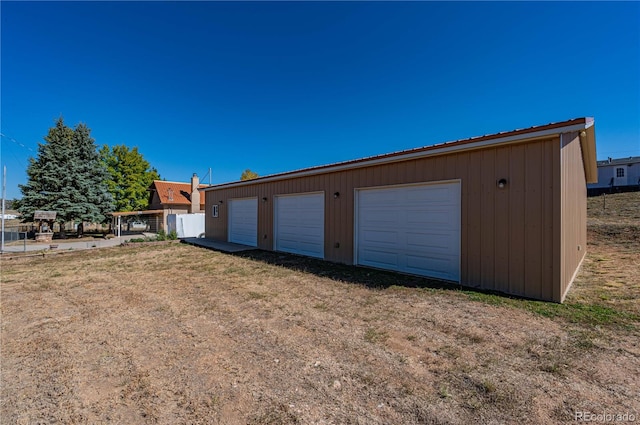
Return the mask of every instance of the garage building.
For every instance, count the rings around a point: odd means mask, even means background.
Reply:
[[[597,181],[594,120],[590,117],[571,120],[317,167],[213,186],[206,189],[206,238],[238,243],[263,249],[299,254],[335,262],[365,266],[453,281],[465,286],[537,299],[562,302],[586,253],[586,183]]]

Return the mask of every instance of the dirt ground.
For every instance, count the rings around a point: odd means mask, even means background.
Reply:
[[[558,423],[573,422],[576,412],[631,414],[640,422],[640,232],[637,220],[624,221],[606,214],[589,224],[589,254],[565,304],[561,305],[508,298],[447,287],[428,280],[327,263],[286,255],[254,251],[240,255],[223,254],[177,243],[159,243],[1,260],[1,424],[87,423],[152,424],[446,424]],[[590,216],[599,205],[590,205]]]

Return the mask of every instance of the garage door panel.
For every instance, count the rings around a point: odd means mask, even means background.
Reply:
[[[428,252],[441,253],[449,254],[455,251],[456,247],[450,244],[451,235],[445,234],[422,233],[420,234],[406,234],[406,245],[412,249],[410,250],[416,250]]]
[[[278,234],[278,238],[279,242],[293,241],[297,240],[297,232],[295,231],[279,231]]]
[[[297,242],[296,240],[288,239],[281,239],[279,243],[279,249],[280,251],[289,252],[296,249],[297,247]]]
[[[252,231],[244,230],[236,230],[234,233],[234,239],[238,239],[239,238],[244,240],[248,240],[252,238],[256,238]]]
[[[290,219],[283,223],[280,223],[283,225],[279,229],[292,234],[298,234],[301,229],[305,230],[305,234],[323,234],[323,227],[322,223],[314,223],[310,221],[301,218],[301,217],[297,217],[294,219]]]
[[[451,268],[457,265],[452,264],[450,259],[444,258],[437,258],[429,257],[427,258],[419,256],[407,256],[407,264],[406,271],[411,273],[444,279],[455,280],[455,275],[450,272]]]
[[[382,225],[390,223],[396,223],[397,221],[398,212],[394,211],[376,210],[372,209],[368,215],[364,219],[364,224],[374,225],[375,224]]]
[[[290,220],[294,220],[297,219],[297,215],[296,212],[285,210],[281,212],[281,218],[286,222]]]
[[[369,230],[365,230],[362,235],[362,240],[366,242],[370,246],[380,246],[378,245],[394,246],[398,243],[398,231]]]
[[[418,211],[406,211],[406,224],[408,224],[409,230],[415,225],[429,224],[438,225],[444,225],[450,227],[455,227],[454,218],[449,211],[423,209]]]
[[[231,199],[229,202],[229,215],[228,238],[229,242],[237,243],[250,246],[257,246],[257,198],[249,199]]]
[[[368,265],[375,267],[383,268],[394,269],[398,267],[398,254],[392,252],[388,250],[381,251],[372,249],[364,249],[362,252],[362,258],[366,261]]]
[[[290,232],[285,234],[279,232],[278,241],[278,248],[281,248],[285,244],[289,247],[295,246],[295,244],[310,244],[318,246],[322,241],[322,235],[308,235],[304,238],[300,238],[299,233]]]
[[[309,214],[305,214],[304,211],[301,211],[301,214],[298,219],[299,226],[311,229],[318,229],[323,228],[324,217],[316,215]]]
[[[447,183],[412,186],[365,189],[358,191],[357,218],[356,260],[358,264],[459,281],[460,235],[460,182]]]
[[[404,199],[408,201],[408,203],[422,203],[425,199],[434,201],[438,203],[442,202],[447,199],[448,195],[448,190],[444,188],[434,189],[436,188],[416,188],[412,189],[408,189],[404,192],[405,194]]]
[[[390,192],[382,191],[373,189],[366,193],[362,192],[362,196],[359,200],[363,206],[379,205],[380,202],[398,202],[398,194]]]
[[[299,254],[309,256],[317,257],[319,256],[318,249],[318,242],[316,241],[312,242],[308,241],[306,242],[299,242],[297,249]]]
[[[275,203],[275,250],[322,258],[324,258],[324,194],[319,192],[314,194],[307,194],[283,196],[277,196]]]
[[[434,248],[421,246],[414,249],[411,247],[404,251],[399,254],[406,256],[410,256],[424,258],[425,260],[430,259],[435,259],[440,260],[445,259],[449,260],[456,259],[457,261],[457,256],[454,251],[447,248],[440,247]]]

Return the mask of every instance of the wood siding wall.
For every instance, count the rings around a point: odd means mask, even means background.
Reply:
[[[554,294],[554,301],[562,302],[587,251],[587,236],[586,232],[587,210],[587,196],[586,179],[583,168],[581,148],[578,131],[570,134],[564,134],[561,141],[561,221],[561,273],[559,289],[559,293]]]
[[[560,262],[553,261],[560,248],[559,228],[560,224],[560,138],[556,137],[547,140],[496,147],[317,175],[208,191],[206,201],[206,237],[219,240],[227,241],[228,201],[233,198],[258,197],[258,247],[267,250],[273,250],[274,195],[325,191],[325,259],[341,263],[354,264],[354,200],[356,188],[371,187],[457,179],[461,179],[461,283],[466,286],[499,291],[525,297],[557,301],[553,286],[560,283]],[[219,218],[211,218],[211,206],[220,201]],[[496,181],[503,178],[508,180],[506,189],[497,189]],[[339,198],[334,198],[335,191],[340,193]]]
[[[155,190],[152,195],[148,206],[147,209],[163,209],[163,207],[158,194]]]

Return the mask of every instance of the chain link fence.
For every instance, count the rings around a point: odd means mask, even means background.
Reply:
[[[5,227],[4,232],[4,239],[5,243],[17,241],[25,239],[27,236],[27,231],[22,229],[21,227]]]

